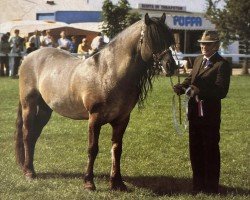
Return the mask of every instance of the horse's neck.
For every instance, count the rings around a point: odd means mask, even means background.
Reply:
[[[108,52],[111,52],[108,59],[111,59],[115,65],[116,66],[109,66],[112,67],[114,71],[115,70],[118,76],[122,76],[123,77],[131,73],[137,74],[136,71],[140,70],[140,65],[142,64],[139,50],[140,48],[140,40],[142,27],[142,23],[141,21],[136,24],[133,25],[117,36],[113,42],[112,40],[108,48]]]
[[[141,22],[137,22],[137,23],[126,29],[115,37],[111,42],[111,48],[115,47],[115,54],[120,54],[118,53],[122,52],[125,54],[131,54],[131,53],[138,45],[140,39],[141,33],[140,35],[142,26]],[[113,46],[112,44],[113,42],[114,44]]]

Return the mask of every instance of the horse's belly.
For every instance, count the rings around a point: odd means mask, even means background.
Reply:
[[[73,119],[78,120],[88,119],[89,117],[88,112],[85,110],[80,110],[80,112],[78,108],[78,110],[66,110],[58,109],[54,109],[55,112],[65,117]]]
[[[84,119],[88,119],[89,116],[87,111],[83,107],[76,109],[78,108],[73,108],[69,106],[59,105],[61,106],[50,104],[52,105],[48,105],[50,106],[52,110],[61,115],[65,117],[67,117],[73,119],[79,120]]]
[[[45,101],[52,110],[61,115],[69,118],[78,120],[83,119],[88,119],[89,116],[87,111],[82,103],[83,102],[73,102],[68,98],[61,96],[57,98],[55,94],[54,93],[53,98],[49,98],[43,97]]]

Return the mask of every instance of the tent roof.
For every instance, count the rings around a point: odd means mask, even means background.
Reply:
[[[57,34],[59,35],[61,31],[65,30],[68,35],[87,35],[91,33],[96,33],[101,31],[97,29],[99,25],[95,24],[91,26],[91,23],[81,25],[81,23],[76,25],[71,25],[61,22],[45,21],[33,20],[18,20],[16,21],[11,21],[0,24],[0,33],[4,33],[9,32],[13,33],[15,29],[19,29],[20,31],[20,35],[23,36],[27,36],[34,32],[36,30],[40,30],[38,31],[45,30],[49,30],[47,29],[53,30],[52,34],[56,35]]]
[[[36,30],[43,30],[52,29],[56,28],[63,27],[67,26],[68,24],[61,22],[46,21],[30,20],[16,20],[14,21],[10,21],[0,24],[0,33],[4,33],[9,32],[13,33],[15,29],[19,29],[21,35],[28,35],[28,33],[33,32]]]
[[[103,22],[85,22],[83,23],[71,23],[70,26],[76,28],[78,28],[91,31],[97,32],[101,32],[102,30],[102,26]]]

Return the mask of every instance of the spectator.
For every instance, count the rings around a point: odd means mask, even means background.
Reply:
[[[10,32],[8,32],[5,34],[7,39],[8,41],[10,37]]]
[[[70,48],[70,52],[73,53],[77,53],[77,40],[76,36],[72,36],[71,39]]]
[[[43,43],[43,47],[55,47],[54,39],[51,35],[51,31],[49,30],[47,30],[46,33],[45,37],[44,35]]]
[[[60,34],[61,38],[58,39],[58,48],[61,49],[69,51],[70,49],[70,42],[71,44],[70,39],[69,41],[66,37],[65,31],[62,31]]]
[[[90,54],[92,55],[99,51],[105,44],[104,41],[104,39],[101,33],[100,33],[92,40],[91,47],[91,52]]]
[[[41,32],[40,41],[40,48],[45,47],[44,39],[45,39],[46,34],[46,30],[42,30]]]
[[[17,29],[15,30],[14,31],[14,36],[10,37],[9,41],[11,49],[10,54],[11,52],[11,56],[9,60],[10,67],[10,71],[9,75],[12,77],[15,77],[18,73],[18,69],[22,58],[21,53],[23,50],[23,44],[24,40],[19,35],[19,30]]]
[[[34,43],[30,43],[28,49],[27,47],[26,53],[27,55],[32,52],[38,49],[35,45]]]
[[[8,41],[8,35],[6,34],[4,34],[1,39],[0,46],[0,53],[2,54],[0,58],[0,75],[2,76],[6,75],[4,76],[9,76],[9,59],[8,55],[10,52],[10,45]]]
[[[83,36],[82,42],[78,45],[78,48],[77,53],[80,54],[88,54],[90,47],[87,39],[86,36]]]
[[[30,37],[28,41],[30,43],[28,44],[33,43],[37,49],[40,48],[41,41],[40,40],[40,34],[38,30],[35,30],[34,34]]]
[[[175,60],[176,64],[178,67],[183,68],[183,72],[186,73],[188,72],[188,62],[187,60],[183,58],[183,54],[180,50],[180,44],[177,43],[174,50],[172,48],[172,53],[173,57]]]

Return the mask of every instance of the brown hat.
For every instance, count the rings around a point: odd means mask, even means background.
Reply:
[[[219,40],[219,36],[217,31],[211,31],[207,30],[209,31],[205,31],[202,36],[200,40],[197,41],[200,43],[207,43],[218,42]]]

